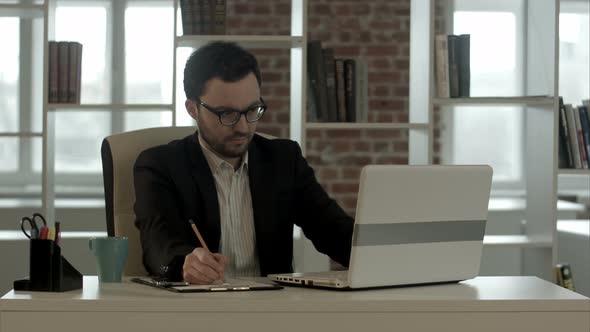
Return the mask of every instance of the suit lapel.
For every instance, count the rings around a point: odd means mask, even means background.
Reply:
[[[261,272],[265,273],[267,262],[264,255],[273,249],[271,248],[266,248],[267,239],[268,227],[265,226],[268,220],[267,215],[272,207],[268,205],[270,192],[268,189],[268,185],[265,180],[265,174],[269,171],[267,162],[261,154],[255,143],[256,139],[254,138],[248,151],[249,155],[248,165],[250,189],[251,193],[257,248],[259,258],[259,262],[261,266]]]
[[[198,190],[203,200],[205,209],[205,220],[196,221],[198,224],[206,224],[206,230],[200,230],[207,244],[211,251],[215,252],[219,252],[219,243],[221,234],[220,225],[220,213],[216,187],[212,173],[200,146],[197,133],[195,133],[190,140],[188,155],[191,162],[191,167],[190,172]]]

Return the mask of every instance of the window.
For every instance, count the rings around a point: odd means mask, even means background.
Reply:
[[[521,58],[523,54],[522,45],[523,32],[521,27],[523,7],[521,1],[501,1],[491,6],[486,6],[485,2],[463,1],[455,1],[452,27],[453,34],[470,34],[471,88],[471,96],[515,96],[523,94],[522,63]],[[445,146],[442,158],[445,163],[458,164],[490,164],[494,170],[493,186],[497,189],[513,189],[522,187],[524,183],[522,166],[523,142],[523,111],[518,107],[486,107],[462,106],[443,113],[444,121],[451,125],[443,135]]]
[[[55,15],[55,40],[80,41],[83,45],[81,104],[172,104],[173,1],[58,0]],[[126,110],[111,110],[106,105],[104,110],[70,110],[56,113],[55,152],[55,166],[57,191],[66,186],[88,186],[102,189],[100,146],[103,138],[112,133],[149,127],[172,125],[172,112],[166,109]],[[40,68],[27,69],[27,64],[20,60],[23,53],[30,54],[40,53],[37,46],[32,47],[33,34],[42,35],[42,19],[38,19],[37,30],[23,28],[22,19],[0,17],[0,44],[4,46],[0,55],[0,133],[42,131],[42,112],[37,108],[19,104],[19,98],[27,98],[19,89],[33,85],[38,75],[30,71],[42,73]],[[12,185],[19,188],[34,185],[36,192],[40,192],[40,178],[42,166],[42,143],[40,137],[30,138],[0,136],[0,174],[3,188]]]
[[[16,18],[0,17],[0,45],[3,45],[3,49],[0,53],[0,133],[13,133],[19,131],[18,102],[19,91],[18,87],[19,79],[19,48],[20,31],[19,26],[20,20]],[[15,137],[4,137],[0,136],[0,173],[5,173],[16,172],[18,169],[18,152],[19,138]]]

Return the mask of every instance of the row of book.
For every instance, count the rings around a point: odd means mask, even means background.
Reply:
[[[183,35],[222,35],[226,33],[226,0],[180,0],[181,18],[183,31]]]
[[[590,113],[588,110],[589,100],[582,101],[582,105],[575,107],[570,104],[564,104],[563,100],[560,96],[559,103],[559,168],[566,168],[588,169],[590,164]]]
[[[470,97],[470,34],[463,34],[461,35],[437,35],[435,38],[435,73],[437,94],[439,98],[447,98]]]
[[[49,62],[48,85],[48,103],[72,103],[79,104],[81,91],[82,44],[78,42],[64,41],[49,41]]]
[[[367,98],[367,72],[366,63],[359,59],[349,59],[335,58],[334,48],[322,48],[321,41],[315,40],[308,43],[307,55],[308,67],[308,108],[309,120],[313,122],[367,122],[367,107],[365,106]]]

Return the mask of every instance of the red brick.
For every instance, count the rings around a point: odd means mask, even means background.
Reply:
[[[275,14],[282,16],[289,16],[291,12],[291,6],[288,4],[275,4]]]
[[[369,72],[368,77],[368,79],[371,84],[376,83],[396,83],[400,82],[401,78],[401,76],[399,72]]]
[[[353,145],[353,150],[356,151],[368,151],[370,148],[370,146],[368,142],[354,142]]]
[[[396,152],[408,152],[408,143],[406,142],[396,142],[394,143],[393,144],[393,150]]]
[[[376,129],[374,130],[368,130],[365,135],[369,138],[395,138],[400,137],[400,133],[399,130],[383,129]]]
[[[274,91],[273,93],[275,97],[289,97],[290,95],[290,88],[287,86],[276,86],[274,87]]]
[[[338,38],[339,42],[346,43],[350,42],[352,40],[352,36],[351,32],[347,31],[343,31],[338,34]]]
[[[377,142],[373,142],[373,151],[378,153],[389,152],[391,146],[389,142],[375,141]]]
[[[341,165],[344,166],[348,165],[349,166],[353,165],[362,166],[369,164],[370,164],[371,160],[371,158],[370,157],[362,156],[346,156],[341,159]]]
[[[307,130],[307,138],[318,138],[322,137],[322,130],[316,129],[309,129],[311,130]]]
[[[395,45],[391,45],[389,46],[370,46],[366,47],[366,54],[369,56],[390,56],[397,53],[397,49]]]
[[[268,83],[272,83],[281,82],[282,78],[282,76],[280,73],[272,72],[267,72],[263,74],[262,77],[263,82]]]
[[[345,209],[356,209],[357,199],[356,197],[350,197],[348,198],[342,198],[341,201],[342,201],[341,206]]]
[[[357,167],[354,168],[350,167],[343,167],[342,170],[342,178],[346,180],[352,179],[355,180],[359,180],[360,176],[361,168]]]
[[[290,114],[286,112],[281,112],[276,115],[276,121],[280,123],[281,124],[289,124],[290,120]]]
[[[393,10],[393,14],[399,16],[410,16],[410,8],[408,7],[406,8],[397,8]]]
[[[339,193],[357,193],[359,185],[356,183],[335,183],[331,185],[332,192]]]
[[[360,48],[357,46],[343,46],[345,47],[339,46],[335,46],[337,47],[334,47],[336,55],[341,57],[348,56],[359,56],[360,54]]]
[[[336,21],[336,28],[339,29],[344,29],[357,30],[357,31],[361,29],[360,21],[358,18],[350,17],[345,17],[341,18],[337,18]]]
[[[252,13],[251,12],[251,9],[249,5],[246,3],[236,3],[233,7],[234,11],[243,15]]]
[[[397,59],[399,60],[395,60],[395,68],[403,70],[409,70],[409,59]]]
[[[369,91],[369,97],[386,97],[391,96],[391,90],[389,86],[387,85],[374,85]]]
[[[344,130],[330,130],[326,131],[326,134],[327,138],[345,138],[347,139],[360,138],[360,131],[356,130],[352,130],[346,129]]]
[[[353,14],[356,16],[364,16],[369,14],[370,12],[370,8],[369,4],[360,2],[354,5],[353,10]]]
[[[330,15],[331,13],[330,6],[326,4],[313,4],[311,8],[310,9],[310,15]]]
[[[271,8],[267,5],[255,5],[253,9],[254,14],[259,15],[270,15],[271,13]]]
[[[408,164],[407,158],[405,157],[377,157],[375,163],[378,164],[390,164],[401,165]]]
[[[369,22],[369,28],[372,30],[380,31],[385,30],[399,30],[400,26],[400,22],[396,20],[385,19],[383,20],[373,20]]]
[[[334,167],[323,167],[319,169],[319,176],[322,180],[322,181],[339,179],[338,178],[338,169]]]
[[[393,95],[397,97],[408,97],[409,95],[409,87],[405,86],[401,86],[403,87],[396,87],[394,90]]]
[[[348,141],[336,141],[332,143],[332,147],[334,151],[339,153],[344,152],[350,152],[352,149],[352,144]]]
[[[374,110],[391,111],[399,111],[404,109],[405,105],[404,101],[400,100],[371,100],[370,99],[369,104],[370,109]]]
[[[390,57],[379,57],[373,59],[369,62],[369,66],[372,70],[379,69],[388,69],[392,67],[392,62]]]
[[[383,113],[381,112],[377,114],[377,117],[376,122],[390,123],[393,122],[393,114],[388,112],[389,113]]]
[[[332,8],[333,8],[333,11],[334,15],[339,16],[350,16],[352,12],[352,8],[350,4],[334,4]]]

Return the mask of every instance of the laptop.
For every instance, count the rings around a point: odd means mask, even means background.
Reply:
[[[469,166],[465,165],[442,166],[434,165],[417,166],[397,165],[367,165],[361,172],[349,267],[348,271],[338,271],[268,275],[269,279],[282,284],[328,288],[351,289],[432,284],[456,282],[476,277],[479,272],[492,178],[492,168],[486,165]]]

